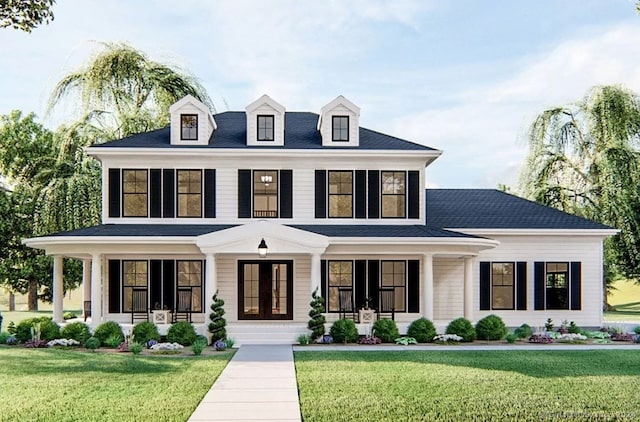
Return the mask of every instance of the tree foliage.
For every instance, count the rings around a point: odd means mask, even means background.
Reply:
[[[56,0],[0,0],[0,28],[10,27],[28,32],[30,32],[38,26],[42,24],[47,24],[54,19],[52,8]]]
[[[632,278],[640,277],[640,168],[639,164],[640,120],[640,102],[636,94],[619,86],[599,86],[591,89],[584,99],[576,104],[549,109],[539,115],[530,128],[528,156],[522,169],[520,185],[524,195],[538,202],[597,221],[621,230],[619,234],[605,241],[606,274],[609,281],[617,273]]]

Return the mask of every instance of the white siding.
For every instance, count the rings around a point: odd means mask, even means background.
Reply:
[[[440,258],[435,258],[433,263],[434,283],[434,320],[445,320],[449,321],[462,316],[464,312],[463,305],[464,298],[463,293],[464,271],[464,262],[462,259]]]

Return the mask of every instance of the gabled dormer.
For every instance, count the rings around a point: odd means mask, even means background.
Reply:
[[[284,146],[285,107],[266,95],[264,95],[246,107],[247,129],[247,146]]]
[[[207,145],[212,134],[217,128],[216,123],[208,107],[191,95],[188,95],[175,103],[170,107],[171,141],[171,145]]]
[[[340,95],[322,108],[317,127],[322,139],[322,146],[341,147],[355,147],[359,146],[359,124],[360,108],[344,97]]]

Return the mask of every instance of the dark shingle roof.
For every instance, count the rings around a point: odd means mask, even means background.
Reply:
[[[322,147],[320,135],[317,130],[318,114],[305,112],[285,112],[285,146],[246,146],[246,114],[242,112],[224,112],[214,116],[218,127],[209,140],[208,148],[283,149],[349,149],[349,147]],[[161,129],[131,136],[126,138],[93,146],[96,147],[172,148],[195,148],[191,146],[170,145],[170,127]],[[429,147],[404,140],[361,127],[359,149],[372,150],[435,150]]]
[[[463,238],[474,238],[477,236],[472,236],[457,232],[419,225],[293,225],[292,227],[330,237],[388,237],[392,238],[403,237],[433,237],[444,238],[448,237]]]
[[[494,189],[427,189],[426,194],[426,221],[428,226],[455,229],[471,228],[514,229],[610,229],[610,227],[573,215]]]
[[[103,236],[110,237],[129,236],[133,237],[150,236],[160,236],[165,237],[182,236],[191,237],[226,229],[235,226],[231,225],[206,225],[184,224],[103,224],[101,225],[53,234],[48,236],[61,236],[65,237],[78,236]]]

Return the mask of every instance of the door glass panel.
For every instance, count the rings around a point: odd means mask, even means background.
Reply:
[[[244,314],[257,315],[259,312],[259,264],[244,264]]]
[[[287,264],[272,264],[272,314],[277,315],[282,315],[287,313]]]

